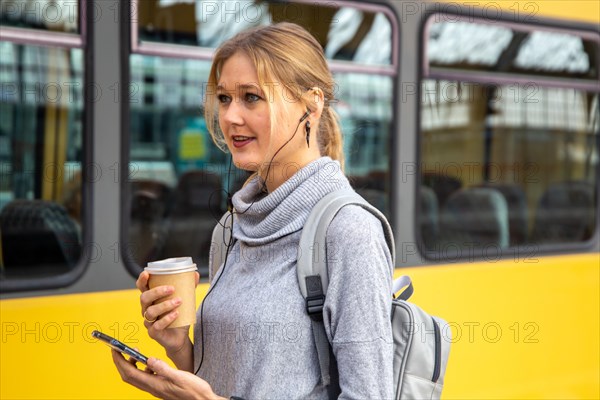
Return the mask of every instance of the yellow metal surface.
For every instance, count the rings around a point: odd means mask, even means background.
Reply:
[[[567,1],[551,0],[539,0],[533,1],[527,0],[471,1],[437,0],[431,2],[433,6],[424,6],[442,12],[455,12],[458,10],[467,11],[476,8],[484,10],[484,16],[491,20],[503,17],[517,22],[530,23],[541,17],[556,19],[578,21],[598,24],[600,19],[600,1],[594,0],[571,0]],[[412,10],[411,6],[408,6],[408,11]]]
[[[539,258],[533,254],[510,260],[407,269],[397,272],[409,274],[413,279],[416,290],[412,300],[432,314],[442,316],[449,324],[452,335],[452,344],[443,397],[447,399],[522,399],[526,398],[579,399],[600,399],[600,253]]]
[[[445,399],[518,399],[529,398],[600,399],[600,331],[600,254],[593,254],[540,258],[530,255],[519,259],[404,269],[396,272],[410,274],[415,284],[414,302],[432,314],[441,316],[449,322],[451,328],[442,332],[452,345],[444,392]],[[108,348],[90,337],[91,330],[98,329],[140,349],[144,354],[165,358],[164,351],[148,338],[140,316],[138,291],[129,290],[109,292],[9,300],[0,301],[0,320],[2,328],[0,363],[0,398],[8,399],[141,399],[149,396],[123,383],[112,363]],[[198,302],[204,296],[207,286],[202,284],[197,290]]]
[[[162,348],[148,337],[139,309],[139,292],[135,290],[118,291],[7,300],[0,301],[1,346],[0,357],[0,399],[141,399],[153,397],[122,382],[112,362],[109,348],[91,337],[91,332],[96,329],[115,337],[128,344],[139,349],[143,354],[168,360]],[[205,293],[206,284],[197,289],[198,303]]]

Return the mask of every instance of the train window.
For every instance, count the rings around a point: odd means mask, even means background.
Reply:
[[[23,0],[5,0],[0,3],[0,24],[4,26],[69,33],[79,33],[79,1],[74,0],[70,1],[32,0],[25,1]]]
[[[191,1],[164,1],[147,0],[136,3],[131,14],[137,18],[137,38],[141,41],[188,45],[209,48],[215,48],[237,33],[248,28],[285,21],[292,22],[303,26],[313,34],[322,45],[328,58],[334,60],[345,60],[368,65],[384,65],[392,63],[392,24],[389,17],[383,12],[347,7],[340,7],[334,3],[302,2],[288,2],[253,0]],[[375,47],[379,51],[371,51]]]
[[[531,29],[464,21],[448,21],[436,14],[428,22],[425,29],[426,57],[421,85],[420,134],[421,186],[419,192],[419,212],[417,217],[421,247],[430,257],[444,259],[477,256],[495,259],[515,252],[506,249],[526,249],[531,255],[542,249],[554,250],[589,241],[596,235],[598,206],[599,134],[600,129],[598,68],[599,38],[590,34]]]
[[[428,24],[427,52],[428,68],[439,71],[447,70],[459,72],[467,70],[511,74],[530,74],[538,77],[548,77],[597,80],[599,76],[598,65],[598,46],[597,39],[556,31],[521,31],[500,25],[494,25],[461,21],[448,21],[441,18],[439,22]]]
[[[1,236],[0,269],[2,280],[44,278],[64,274],[74,269],[81,255],[81,196],[82,128],[82,50],[17,44],[1,41],[0,46],[0,158],[1,170],[0,193],[0,230]]]
[[[391,137],[394,75],[392,43],[392,23],[387,13],[332,6],[332,4],[228,1],[218,2],[197,1],[177,2],[142,1],[132,3],[138,18],[133,21],[132,32],[138,32],[139,38],[133,38],[130,66],[129,137],[130,143],[129,222],[125,230],[129,243],[126,257],[137,269],[149,260],[190,254],[200,267],[202,276],[206,276],[212,230],[225,209],[227,187],[232,192],[236,191],[246,179],[247,173],[235,170],[230,180],[227,175],[229,157],[212,143],[203,116],[203,95],[211,63],[210,56],[213,48],[242,29],[286,20],[304,25],[320,40],[331,63],[337,86],[335,108],[340,116],[345,139],[346,171],[357,190],[384,212],[389,214],[389,144]],[[382,52],[366,51],[376,40]],[[260,17],[248,18],[251,11]]]

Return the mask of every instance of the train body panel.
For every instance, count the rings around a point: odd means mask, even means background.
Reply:
[[[449,324],[442,332],[442,340],[451,341],[451,354],[445,379],[444,398],[452,399],[507,398],[571,398],[592,399],[598,397],[598,371],[600,296],[597,283],[600,278],[598,254],[546,257],[517,257],[511,260],[454,265],[450,264],[424,268],[409,268],[397,270],[395,275],[410,274],[416,288],[412,300],[430,313],[444,317]],[[2,345],[1,366],[3,373],[2,398],[69,398],[92,399],[149,398],[119,380],[107,348],[90,335],[96,329],[117,337],[149,356],[165,358],[163,349],[147,337],[138,305],[138,291],[126,290],[5,300],[1,302]],[[36,384],[23,387],[23,371],[36,371]],[[237,326],[236,335],[253,335],[256,331]],[[197,291],[198,304],[206,293],[207,284],[201,284]],[[415,337],[422,338],[433,333],[415,328]]]

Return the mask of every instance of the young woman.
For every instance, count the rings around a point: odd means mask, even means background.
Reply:
[[[331,397],[330,388],[323,384],[311,324],[297,281],[296,260],[302,228],[313,206],[329,192],[351,186],[343,173],[342,136],[331,103],[334,99],[334,83],[319,43],[303,28],[287,22],[243,32],[226,42],[216,51],[206,93],[206,121],[214,141],[229,151],[236,167],[257,172],[233,198],[233,243],[199,311],[194,343],[189,340],[187,330],[164,329],[177,316],[178,300],[152,305],[155,301],[169,294],[172,288],[164,286],[148,290],[148,273],[143,272],[136,283],[141,294],[141,308],[149,335],[163,346],[178,370],[157,359],[149,359],[149,372],[142,371],[113,351],[113,359],[125,381],[161,398],[216,398],[232,396],[249,399],[325,399]],[[392,376],[392,339],[390,326],[392,261],[379,220],[361,207],[349,205],[336,215],[327,232],[329,286],[323,312],[325,328],[337,365],[340,398],[365,399],[388,399],[393,397]]]

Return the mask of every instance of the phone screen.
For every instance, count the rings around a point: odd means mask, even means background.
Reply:
[[[147,357],[128,346],[118,340],[107,335],[99,331],[95,330],[92,332],[92,336],[98,339],[106,344],[112,348],[126,355],[127,355],[144,364],[147,364]]]

